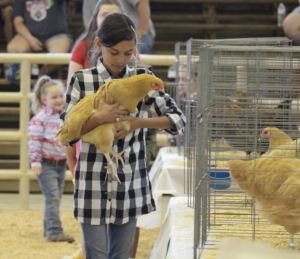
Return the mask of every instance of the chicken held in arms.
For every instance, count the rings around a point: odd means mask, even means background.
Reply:
[[[56,138],[60,135],[60,144],[63,145],[66,140],[71,141],[81,139],[95,145],[103,153],[107,160],[107,167],[111,173],[113,178],[120,182],[118,177],[116,168],[111,159],[110,154],[115,158],[118,166],[118,160],[120,160],[124,168],[124,162],[121,156],[124,151],[119,154],[111,150],[114,140],[114,136],[118,130],[124,129],[129,130],[131,126],[129,121],[109,123],[100,125],[86,134],[81,135],[82,128],[90,117],[95,113],[98,107],[101,96],[104,90],[106,93],[106,103],[111,104],[120,103],[118,109],[120,110],[124,109],[133,114],[138,112],[137,107],[138,103],[152,90],[159,91],[164,91],[164,86],[162,80],[152,75],[147,74],[143,74],[123,79],[114,79],[101,86],[96,93],[86,96],[77,103],[66,116],[62,127],[55,137]]]
[[[290,247],[294,248],[295,246],[293,238],[294,234],[300,232],[300,159],[295,158],[275,157],[270,157],[264,158],[262,157],[257,159],[249,161],[232,160],[228,162],[231,178],[237,182],[238,186],[255,199],[256,203],[257,212],[263,217],[273,224],[282,225],[290,235]]]

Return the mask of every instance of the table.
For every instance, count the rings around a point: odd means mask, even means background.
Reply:
[[[150,259],[168,259],[173,258],[184,259],[193,258],[193,254],[194,222],[194,209],[187,207],[187,197],[172,197],[169,203],[168,210],[165,221],[151,253]]]
[[[161,226],[162,212],[162,205],[160,197],[164,194],[170,194],[174,196],[184,196],[184,161],[184,157],[179,155],[175,153],[175,148],[165,147],[160,149],[155,161],[150,170],[149,175],[150,181],[151,181],[153,197],[155,201],[156,205],[156,211],[138,218],[137,227],[148,229],[159,227]]]

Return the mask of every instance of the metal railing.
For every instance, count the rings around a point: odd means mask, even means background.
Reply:
[[[29,167],[29,161],[27,153],[28,149],[28,141],[29,137],[27,129],[27,125],[30,119],[30,103],[32,94],[30,93],[31,73],[31,64],[57,64],[64,65],[69,63],[71,54],[25,54],[16,54],[0,53],[0,63],[19,63],[21,72],[20,83],[20,92],[0,92],[0,103],[20,103],[20,111],[19,130],[0,130],[0,141],[20,141],[20,164],[19,169],[4,169],[0,170],[0,179],[5,180],[19,180],[19,185],[20,205],[21,209],[29,209],[29,202],[30,180],[35,179]],[[171,55],[140,55],[141,63],[154,66],[171,66],[175,64],[175,56]]]

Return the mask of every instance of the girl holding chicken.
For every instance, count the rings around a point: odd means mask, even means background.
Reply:
[[[122,129],[115,136],[115,140],[112,149],[116,152],[126,151],[121,155],[126,165],[124,169],[120,167],[116,170],[120,180],[120,184],[109,175],[106,169],[107,161],[102,152],[89,142],[83,141],[75,176],[74,205],[74,216],[81,224],[84,236],[87,258],[128,258],[134,237],[137,218],[144,214],[147,214],[155,210],[155,204],[151,191],[151,185],[147,172],[145,138],[145,128],[162,128],[174,135],[182,131],[186,121],[185,117],[170,96],[161,92],[150,91],[142,101],[137,105],[138,112],[132,116],[119,117],[127,112],[118,110],[116,104],[110,105],[105,103],[104,94],[101,99],[97,111],[90,117],[82,128],[81,135],[91,131],[100,125],[118,121],[130,121],[131,125],[129,130]],[[72,76],[67,94],[65,111],[61,116],[62,122],[74,106],[84,97],[97,91],[100,86],[113,79],[119,79],[131,77],[137,74],[153,74],[145,68],[129,68],[128,63],[137,44],[134,24],[128,16],[118,13],[114,13],[106,16],[96,33],[93,61],[94,67],[76,72]],[[154,106],[159,117],[150,119],[147,118],[147,106]],[[109,247],[107,252],[106,224],[109,224]],[[76,141],[65,141],[65,146],[72,146]],[[111,111],[108,117],[106,113],[107,109]]]
[[[70,82],[71,77],[76,71],[90,67],[94,66],[94,64],[91,64],[91,50],[94,44],[95,32],[99,27],[106,15],[111,13],[116,12],[122,13],[123,11],[121,4],[119,0],[98,0],[96,5],[88,27],[85,35],[84,36],[73,49],[68,71],[68,77],[67,82]],[[66,148],[67,162],[68,166],[71,171],[75,176],[75,172],[80,151],[80,146],[81,144],[79,140],[72,148]],[[157,143],[156,140],[156,129],[149,129],[146,133],[147,162],[149,163],[155,151]],[[131,253],[130,258],[134,258],[136,253],[139,234],[139,227],[136,230],[134,245]],[[82,248],[78,250],[78,252],[71,256],[77,258],[85,258],[84,241],[82,244]],[[135,50],[129,63],[131,66],[135,66],[136,60],[140,61]],[[150,113],[148,110],[148,114]]]
[[[64,234],[63,231],[59,213],[60,200],[62,196],[65,179],[66,163],[66,157],[64,148],[59,145],[58,140],[52,140],[60,126],[60,122],[59,115],[62,111],[65,103],[65,96],[62,82],[58,80],[52,80],[49,76],[44,76],[40,78],[35,86],[32,103],[32,110],[36,115],[32,118],[28,124],[28,129],[30,137],[28,154],[30,158],[31,166],[34,175],[36,175],[45,198],[44,231],[44,235],[48,242],[74,242],[73,238]]]

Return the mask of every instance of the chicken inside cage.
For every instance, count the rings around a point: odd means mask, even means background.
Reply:
[[[188,134],[196,134],[185,138],[188,148],[195,146],[195,155],[197,162],[193,171],[196,188],[188,194],[194,197],[195,211],[200,211],[202,216],[199,222],[195,221],[195,229],[200,229],[198,233],[199,239],[195,246],[198,250],[211,248],[224,238],[235,240],[245,238],[250,241],[256,241],[268,243],[268,238],[273,237],[275,241],[271,244],[283,248],[293,248],[300,245],[298,233],[300,233],[300,181],[300,133],[298,128],[300,124],[299,99],[300,82],[299,63],[300,49],[272,47],[260,47],[220,46],[211,46],[199,47],[199,60],[198,93],[195,104],[196,110],[195,131],[190,130]],[[230,183],[217,179],[211,179],[211,172],[226,172],[226,168],[231,178]],[[195,49],[190,52],[195,54]],[[190,125],[194,125],[191,119]]]

